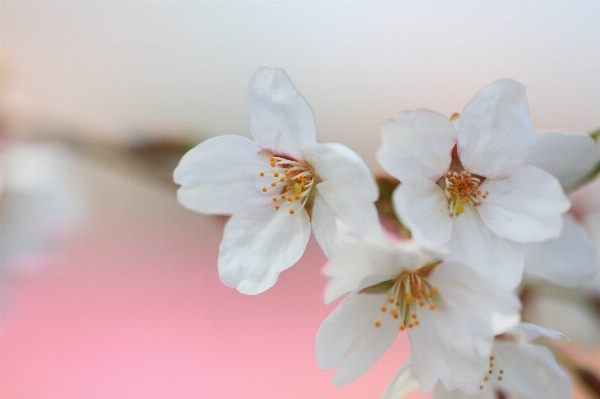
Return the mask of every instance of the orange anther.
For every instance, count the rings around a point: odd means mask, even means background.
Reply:
[[[411,316],[414,320],[415,318],[416,320],[417,316],[416,314],[412,314]]]
[[[389,303],[393,304],[394,303],[394,299],[392,298],[390,298],[389,301]]]
[[[290,209],[289,213],[292,214],[294,214],[295,210],[294,212],[294,209]]]
[[[264,186],[262,189],[263,192],[266,192],[267,190],[266,186],[265,188]]]
[[[431,286],[431,292],[432,294],[436,294],[437,292],[438,291],[436,286]]]
[[[400,330],[403,331],[407,328],[403,325],[405,324],[401,324],[399,327]]]
[[[276,171],[273,173],[274,177],[279,177],[279,173]]]
[[[408,326],[408,328],[413,328],[414,325],[411,323],[409,323]]]
[[[273,202],[277,202],[277,198],[275,197],[273,197],[272,200]]]
[[[431,310],[435,310],[436,308],[436,306],[433,302],[432,305],[431,303],[429,307],[430,309]]]
[[[375,323],[375,327],[379,328],[381,325],[381,323],[378,319]]]
[[[276,184],[274,181],[272,184],[271,182],[271,187],[275,187],[276,185]]]
[[[276,210],[279,210],[280,209],[280,205],[276,204],[275,207]]]
[[[270,162],[274,162],[275,160],[275,158],[274,157],[270,157]]]
[[[420,321],[419,320],[415,320],[415,324],[417,327],[420,323]]]
[[[285,180],[283,177],[279,179],[280,182],[284,182]]]
[[[381,309],[382,312],[386,312],[387,310],[386,306],[382,306]]]
[[[420,301],[419,304],[421,307],[425,305],[425,302],[424,301]]]
[[[264,172],[260,172],[260,176],[263,177],[264,177],[265,173]]]

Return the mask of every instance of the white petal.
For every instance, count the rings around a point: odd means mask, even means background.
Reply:
[[[314,197],[314,200],[312,208],[312,231],[318,243],[328,259],[331,259],[335,248],[339,247],[341,240],[340,233],[344,233],[338,229],[336,218],[321,195],[317,192]]]
[[[393,378],[391,382],[382,396],[381,399],[401,399],[410,393],[420,388],[419,382],[411,367],[411,361],[409,358],[401,367]]]
[[[441,302],[437,309],[433,311],[423,308],[418,314],[420,325],[408,330],[408,334],[411,347],[411,355],[414,373],[419,379],[423,392],[430,391],[439,378],[448,390],[459,389],[466,393],[475,393],[484,374],[489,353],[479,353],[474,342],[474,336],[469,326],[468,320],[458,311],[451,306]],[[491,337],[487,340],[492,341]]]
[[[306,160],[314,169],[317,175],[324,181],[335,181],[348,186],[355,196],[363,197],[368,199],[372,202],[376,201],[379,195],[378,187],[370,170],[362,158],[348,147],[338,143],[320,143],[303,149],[303,155]]]
[[[362,236],[363,232],[379,226],[379,218],[374,203],[378,196],[378,189],[370,171],[362,159],[355,153],[347,147],[340,144],[326,143],[313,146],[304,150],[305,159],[315,170],[322,182],[317,184],[312,217],[313,229],[316,238],[328,258],[332,257],[336,249],[342,241],[355,242]]]
[[[537,144],[527,160],[527,163],[545,170],[555,176],[560,182],[565,192],[569,192],[576,188],[594,168],[594,167],[600,163],[600,144],[594,141],[589,135],[580,133],[541,132],[537,134]]]
[[[337,255],[324,271],[324,275],[330,279],[325,291],[325,302],[329,303],[345,293],[367,287],[397,277],[403,270],[413,270],[419,263],[422,256],[413,242],[404,242],[393,245],[388,240],[381,232],[375,231],[367,235],[357,244],[349,245],[342,250]]]
[[[317,334],[316,349],[318,366],[323,370],[339,365],[333,379],[333,385],[344,385],[350,383],[370,369],[392,344],[398,335],[398,325],[384,320],[379,328],[375,327],[375,323],[380,313],[380,308],[386,298],[386,294],[364,294],[352,293],[340,304],[322,324]]]
[[[298,160],[302,157],[301,149],[316,143],[316,128],[313,113],[307,102],[297,91],[292,82],[283,70],[279,69],[261,68],[255,72],[249,83],[246,98],[250,115],[250,128],[253,138],[260,147],[269,150],[274,154],[291,156]]]
[[[494,179],[507,177],[525,162],[535,144],[535,132],[529,116],[529,106],[525,96],[525,86],[511,80],[500,80],[481,89],[470,101],[461,114],[458,129],[458,154],[464,168],[472,173]]]
[[[518,394],[531,399],[563,399],[572,398],[570,378],[556,361],[548,349],[540,345],[522,344],[497,341],[495,345],[496,356],[495,365],[504,370],[502,381],[496,381],[503,391]]]
[[[589,280],[596,274],[598,267],[598,261],[595,256],[591,243],[583,227],[569,214],[564,214],[563,219],[563,230],[558,238],[538,243],[525,244],[525,273],[540,279],[546,280],[558,285],[570,287],[576,287]]]
[[[327,257],[331,259],[343,242],[350,244],[355,243],[361,238],[365,231],[369,231],[380,227],[377,210],[372,200],[360,195],[355,195],[353,188],[339,181],[331,181],[321,182],[317,186],[317,192],[314,198],[312,218],[313,231],[317,240]]]
[[[449,245],[451,252],[446,260],[463,263],[494,279],[499,284],[508,289],[514,289],[521,283],[524,262],[523,245],[500,237],[493,233],[482,221],[477,211],[467,206],[465,212],[454,218],[454,229]]]
[[[562,190],[559,182],[553,176],[539,168],[528,165],[524,165],[508,178],[500,180],[488,179],[482,183],[481,188],[489,193],[478,208],[479,213],[483,221],[493,232],[502,237],[519,242],[538,242],[558,237],[562,228],[562,216],[570,207],[570,202]]]
[[[453,226],[452,219],[448,213],[448,203],[443,190],[432,181],[425,179],[404,180],[393,194],[392,198],[396,214],[411,231],[415,240],[422,245],[428,247],[437,247],[445,245],[451,237]]]
[[[310,234],[310,225],[308,216],[304,210],[291,214],[283,209],[277,211],[271,206],[259,208],[249,209],[243,214],[234,214],[225,227],[223,239],[220,246],[218,266],[220,278],[223,283],[231,287],[235,287],[241,292],[247,294],[259,294],[274,285],[280,273],[294,264],[300,259],[306,247]]]
[[[457,141],[457,134],[451,122],[443,115],[427,110],[422,110],[414,112],[402,112],[395,119],[384,124],[382,128],[382,144],[377,153],[377,159],[384,169],[389,173],[402,181],[409,178],[419,177],[436,180],[449,170],[451,159],[451,152]]]
[[[539,338],[543,337],[547,337],[558,340],[567,340],[568,342],[568,337],[560,332],[530,323],[522,322],[517,327],[513,332],[513,333],[517,332],[521,334],[521,338],[528,341],[532,341]]]
[[[580,290],[567,289],[562,287],[549,286],[536,291],[534,296],[528,298],[524,311],[523,318],[528,321],[563,333],[573,342],[589,346],[600,344],[600,321],[597,316],[597,312],[591,305],[588,296]]]
[[[260,203],[267,203],[270,199],[261,192],[261,179],[259,172],[269,170],[268,156],[260,154],[261,148],[252,141],[240,136],[221,136],[206,140],[186,153],[182,158],[174,172],[174,181],[182,186],[177,193],[179,202],[185,207],[201,213],[218,214],[231,214],[240,209],[259,206]]]
[[[452,262],[443,262],[434,269],[429,278],[430,282],[438,288],[440,294],[444,300],[458,309],[466,316],[475,333],[486,336],[493,336],[505,332],[519,324],[521,305],[519,299],[513,291],[497,284],[491,276],[485,276],[460,263]]]

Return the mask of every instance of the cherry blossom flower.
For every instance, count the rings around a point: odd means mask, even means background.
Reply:
[[[544,241],[559,235],[562,227],[562,214],[567,211],[570,205],[557,180],[549,172],[525,163],[536,143],[535,133],[529,117],[529,108],[525,95],[525,87],[511,80],[500,80],[480,90],[467,104],[455,126],[443,115],[427,110],[402,113],[382,127],[382,145],[377,154],[378,160],[385,170],[402,182],[393,194],[394,210],[411,231],[415,240],[421,244],[430,247],[449,245],[459,259],[483,269],[509,288],[515,288],[521,280],[523,264],[523,249],[520,243]]]
[[[588,135],[573,133],[541,132],[536,134],[538,144],[528,159],[528,163],[546,170],[555,176],[569,195],[572,205],[570,211],[563,216],[563,229],[559,237],[539,243],[525,244],[525,274],[536,279],[546,280],[554,284],[569,287],[577,287],[589,282],[597,272],[600,265],[600,178],[586,185],[587,181],[600,162],[600,145]]]
[[[572,398],[571,387],[569,376],[556,361],[552,354],[546,347],[527,342],[542,336],[547,336],[554,339],[567,339],[560,333],[527,323],[522,323],[518,328],[494,342],[494,348],[489,358],[489,364],[478,391],[473,395],[466,395],[460,392],[448,392],[441,383],[436,384],[433,394],[433,399],[461,399],[465,398],[482,399],[497,399],[497,391],[506,394],[517,394],[528,399],[565,399]],[[412,367],[410,358],[400,369],[384,394],[381,399],[401,399],[411,392],[419,389],[420,385]]]
[[[253,75],[249,84],[246,98],[250,114],[250,130],[254,141],[238,136],[222,136],[207,140],[188,152],[181,160],[174,172],[174,181],[182,186],[178,191],[178,200],[184,206],[199,213],[232,215],[225,228],[219,254],[218,267],[222,282],[247,294],[257,294],[271,287],[277,280],[279,273],[296,263],[304,251],[312,229],[319,244],[327,256],[332,256],[340,242],[356,238],[367,224],[378,223],[376,208],[373,203],[378,198],[378,191],[371,173],[362,159],[346,146],[336,143],[317,143],[315,122],[311,108],[298,92],[284,70],[261,68]]]
[[[494,336],[515,326],[519,321],[520,304],[514,293],[459,262],[450,262],[427,255],[413,241],[392,243],[380,234],[369,234],[355,246],[339,252],[323,273],[331,280],[326,288],[325,299],[328,303],[347,292],[351,292],[322,324],[317,334],[316,353],[319,367],[324,370],[338,366],[333,378],[333,385],[343,385],[351,382],[367,371],[393,343],[400,332],[407,331],[411,347],[414,371],[425,390],[430,390],[439,379],[449,390],[458,389],[475,392],[483,375]]]
[[[537,134],[538,144],[527,162],[546,170],[556,176],[571,199],[572,207],[564,217],[564,227],[560,237],[540,243],[525,244],[525,270],[524,280],[527,284],[524,288],[524,316],[527,320],[565,332],[577,343],[587,345],[597,344],[600,340],[598,332],[600,328],[595,303],[600,295],[600,278],[597,273],[600,267],[600,178],[587,182],[600,163],[600,145],[587,135],[574,133],[542,132]]]

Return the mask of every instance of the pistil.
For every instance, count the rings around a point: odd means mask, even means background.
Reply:
[[[475,207],[481,204],[480,198],[486,199],[488,193],[480,189],[481,179],[464,170],[459,172],[455,171],[450,171],[446,174],[444,182],[445,186],[444,191],[448,202],[449,216],[457,216],[461,214],[465,211],[465,205],[469,204]]]

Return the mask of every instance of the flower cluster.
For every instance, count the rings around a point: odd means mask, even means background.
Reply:
[[[229,215],[220,249],[218,267],[221,281],[245,294],[259,294],[274,285],[279,274],[297,262],[304,252],[311,230],[329,261],[323,272],[329,280],[325,290],[326,303],[347,295],[317,331],[316,358],[321,370],[337,367],[332,384],[349,384],[370,369],[401,333],[409,336],[411,358],[398,373],[382,397],[396,399],[420,387],[423,392],[433,391],[434,398],[489,398],[514,393],[530,399],[570,398],[571,381],[547,348],[529,341],[542,338],[563,339],[563,334],[521,321],[531,307],[527,288],[542,281],[572,289],[590,281],[598,270],[600,246],[600,208],[597,175],[600,163],[600,147],[593,136],[552,132],[536,133],[530,118],[524,86],[512,80],[499,80],[477,92],[460,114],[449,117],[427,110],[401,113],[382,127],[382,144],[376,155],[382,167],[399,182],[390,198],[399,232],[382,227],[375,203],[379,195],[375,178],[358,155],[347,147],[336,143],[317,143],[313,113],[283,70],[260,68],[251,79],[247,93],[252,141],[240,136],[223,136],[207,140],[185,154],[174,173],[180,203],[196,212]],[[580,190],[596,190],[595,196]]]

